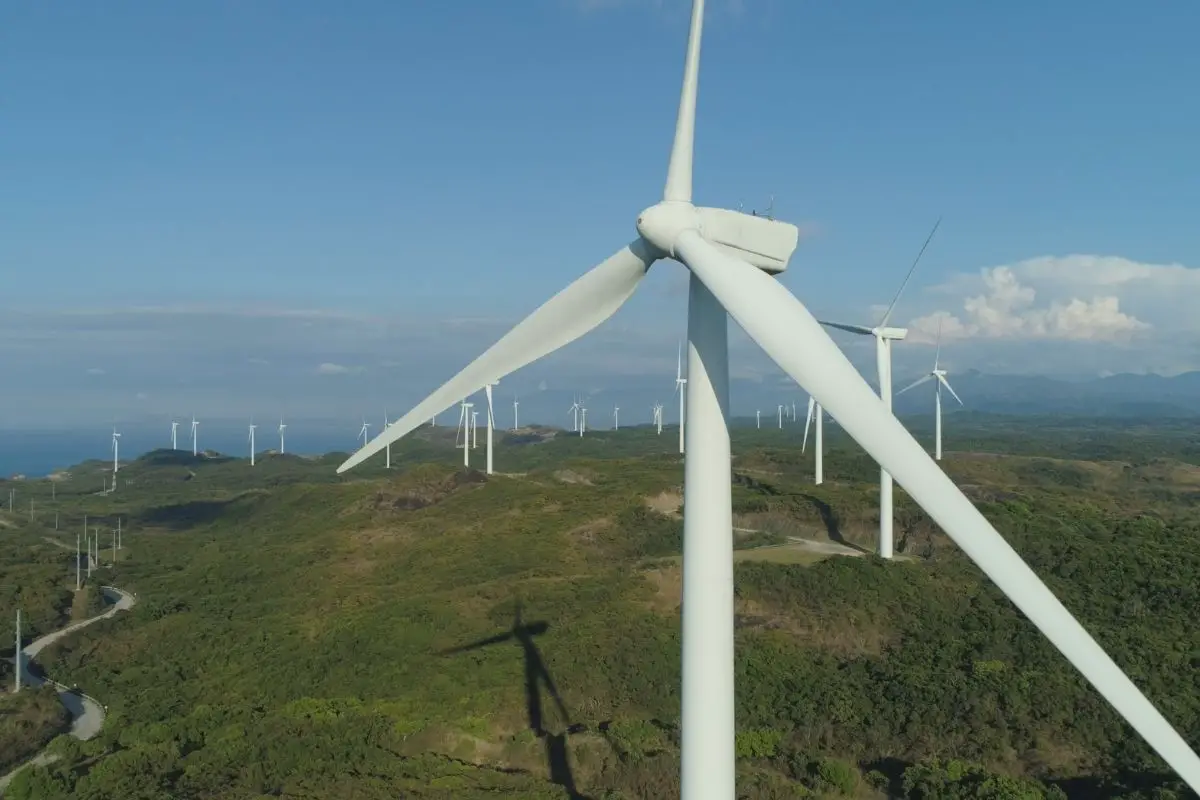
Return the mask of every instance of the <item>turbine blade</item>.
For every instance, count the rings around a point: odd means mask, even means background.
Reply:
[[[899,391],[895,393],[895,396],[902,394],[933,379],[934,375],[931,373],[923,376]]]
[[[693,153],[698,75],[704,8],[704,0],[694,0],[685,60],[684,74],[674,139],[670,156],[663,200],[691,202],[692,198]]]
[[[341,465],[336,472],[343,473],[379,452],[458,400],[480,390],[486,384],[510,373],[562,347],[587,333],[609,318],[632,294],[656,257],[651,247],[639,238],[588,272],[537,309],[474,361],[391,426],[384,430]]]
[[[887,324],[893,311],[912,276],[918,264],[940,225],[941,217],[939,217],[934,225],[909,269],[900,287],[884,315],[880,323],[880,327],[885,327]]]
[[[801,302],[767,274],[718,250],[693,230],[682,232],[675,243],[675,255],[704,283],[733,318],[783,370],[814,396],[869,455],[896,479],[921,506],[1153,748],[1192,788],[1200,788],[1200,759],[1175,730],[897,420]]]
[[[939,374],[937,377],[939,381],[961,405],[964,405],[962,401],[953,389],[946,378]]]
[[[830,327],[853,333],[864,335],[874,335],[874,330],[870,328],[862,326],[845,324],[827,321],[820,321],[820,324]]]

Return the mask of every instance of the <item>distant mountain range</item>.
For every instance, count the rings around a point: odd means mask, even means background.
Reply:
[[[1121,374],[1081,380],[1062,380],[1043,376],[995,375],[969,370],[947,377],[967,408],[977,411],[1007,414],[1048,414],[1082,416],[1149,417],[1187,417],[1200,415],[1200,372],[1188,372],[1170,377],[1152,374]],[[894,406],[897,414],[913,413],[932,406],[932,384],[928,383],[897,397]],[[911,376],[895,381],[894,389],[898,390],[911,383]],[[958,407],[953,399],[943,392],[944,408]]]

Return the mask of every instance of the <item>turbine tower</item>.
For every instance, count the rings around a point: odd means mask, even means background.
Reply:
[[[23,653],[21,634],[21,612],[19,608],[16,611],[16,628],[14,657],[15,673],[15,692],[19,693],[22,687]]]
[[[250,452],[250,466],[255,466],[255,435],[256,425],[253,423],[249,423],[249,435],[248,439]]]
[[[900,287],[878,325],[870,328],[862,326],[822,321],[824,325],[860,335],[873,336],[875,340],[879,393],[885,407],[890,414],[892,403],[891,368],[891,346],[893,341],[904,340],[908,329],[888,326],[890,318],[904,290],[925,251],[940,225],[940,217],[934,225],[908,271]],[[893,558],[893,496],[892,475],[881,465],[880,478],[880,527],[877,553],[881,558],[889,559]]]
[[[278,430],[280,445],[279,451],[281,455],[285,453],[285,431],[287,426],[281,416]]]
[[[121,434],[116,431],[115,426],[112,433],[113,474],[114,472],[114,490],[115,488],[115,476],[119,469],[119,441]]]
[[[631,296],[654,261],[670,257],[689,269],[687,419],[682,599],[681,792],[683,800],[732,800],[735,796],[734,629],[730,439],[727,424],[729,375],[727,315],[791,377],[836,417],[841,427],[879,464],[897,477],[913,498],[1190,786],[1200,790],[1200,758],[898,421],[803,304],[772,276],[785,269],[799,237],[794,225],[728,210],[693,206],[691,199],[696,90],[704,2],[694,0],[679,111],[662,202],[642,211],[637,220],[638,237],[541,306],[484,353],[337,469],[344,473],[414,429],[434,411],[574,341],[604,322]]]
[[[518,411],[519,403],[518,399],[516,395],[514,395],[513,404],[514,418],[513,427],[513,431],[517,431],[519,428],[519,420]]]
[[[653,418],[656,426],[657,434],[661,436],[663,424],[663,405],[660,403],[656,403],[653,409],[654,414]]]
[[[619,406],[614,406],[614,431],[619,430]]]
[[[675,382],[675,391],[679,396],[680,403],[679,418],[679,453],[684,455],[686,444],[685,438],[686,392],[688,379],[684,376],[682,362],[682,342],[677,349],[677,376]],[[690,184],[687,192],[690,196]],[[668,176],[668,186],[670,183],[670,176]],[[689,362],[689,375],[690,373],[690,360]]]
[[[197,434],[199,423],[193,415],[191,422],[192,453],[196,457],[198,454],[198,436]]]
[[[457,435],[459,429],[463,434],[463,463],[464,467],[469,467],[470,423],[472,403],[468,402],[464,399],[461,403],[460,419],[456,431],[456,447],[458,446]]]
[[[173,420],[171,423],[171,434],[172,450],[178,450],[177,441],[177,432],[179,423]]]
[[[573,414],[573,423],[572,432],[579,432],[579,423],[580,401],[575,397],[568,413]]]
[[[470,416],[471,438],[471,449],[477,449],[477,411],[472,410]]]
[[[784,407],[782,404],[778,404],[777,408],[778,416],[778,428],[782,430],[783,415]]]
[[[897,396],[931,380],[935,380],[935,460],[942,460],[942,401],[941,394],[943,386],[959,404],[964,405],[948,381],[946,369],[939,369],[941,324],[939,320],[939,326],[934,366],[930,372],[898,392]]]
[[[368,440],[368,435],[369,423],[364,419],[357,438],[361,438],[365,446]]]
[[[823,422],[824,412],[820,405],[810,395],[802,446],[802,454],[806,451],[810,423],[815,420],[815,447],[814,480],[815,485],[823,484]]]
[[[586,430],[586,415],[587,411],[586,406],[581,403],[580,412],[580,419],[579,434],[581,438]]]

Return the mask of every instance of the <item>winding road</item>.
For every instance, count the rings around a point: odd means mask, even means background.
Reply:
[[[96,622],[113,616],[118,612],[130,609],[136,602],[135,596],[115,587],[101,586],[100,591],[114,604],[102,614],[70,625],[57,631],[44,635],[23,648],[23,657],[19,666],[23,685],[38,687],[49,681],[58,689],[59,698],[72,717],[70,735],[81,740],[87,740],[99,734],[104,721],[104,707],[96,700],[55,681],[36,677],[28,668],[31,661],[45,648],[71,633]],[[57,757],[43,752],[20,765],[0,779],[0,795],[16,773],[27,766],[49,764]]]

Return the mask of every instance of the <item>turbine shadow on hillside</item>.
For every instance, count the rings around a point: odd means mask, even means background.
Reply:
[[[550,626],[545,621],[524,622],[522,618],[522,603],[519,598],[515,603],[514,621],[510,631],[458,647],[442,651],[439,655],[452,655],[511,641],[520,646],[523,652],[527,714],[530,730],[544,742],[550,781],[565,788],[572,800],[589,800],[577,790],[570,763],[567,745],[569,734],[572,730],[569,715],[533,637],[544,634]],[[543,686],[557,707],[565,728],[559,734],[552,733],[545,728],[542,693]]]
[[[869,555],[872,551],[846,539],[841,530],[837,516],[830,505],[816,496],[806,494],[801,496],[816,508],[826,529],[827,534],[831,541]]]

